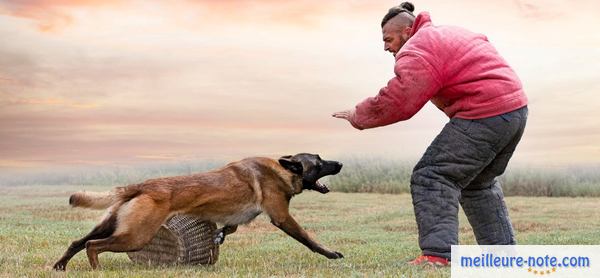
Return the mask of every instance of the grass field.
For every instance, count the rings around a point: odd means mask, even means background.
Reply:
[[[316,276],[333,277],[450,277],[450,268],[411,267],[405,263],[418,254],[417,233],[410,196],[406,194],[331,193],[324,195],[312,192],[303,193],[292,200],[291,211],[301,225],[323,244],[344,254],[345,258],[338,260],[329,260],[309,250],[270,224],[266,217],[260,216],[252,223],[239,229],[237,233],[230,235],[222,246],[219,261],[212,267],[147,267],[132,263],[125,254],[104,253],[100,255],[101,271],[91,271],[84,252],[75,256],[69,265],[66,273],[57,273],[51,270],[52,265],[62,254],[71,241],[82,236],[90,230],[101,215],[101,211],[68,208],[67,200],[70,193],[84,188],[80,186],[56,186],[12,187],[2,186],[0,192],[0,277],[43,277],[66,276],[89,277],[189,277],[193,276],[214,277],[252,276],[259,277],[312,277]],[[520,244],[600,244],[600,198],[591,198],[508,197],[507,201]],[[461,211],[460,243],[471,244],[475,242],[469,225]],[[104,190],[110,187],[86,187],[87,190]]]

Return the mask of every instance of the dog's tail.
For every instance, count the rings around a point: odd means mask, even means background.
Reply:
[[[89,192],[83,191],[77,192],[71,195],[69,199],[69,204],[73,207],[80,207],[100,210],[105,209],[120,201],[125,202],[135,197],[141,193],[139,186],[135,185],[131,186],[123,187],[118,187],[110,191],[104,192]]]

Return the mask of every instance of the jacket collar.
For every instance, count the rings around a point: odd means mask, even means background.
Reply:
[[[432,24],[429,13],[427,12],[420,12],[413,23],[409,40],[407,41],[410,41],[413,36],[422,28],[429,26],[433,25]],[[401,56],[402,51],[405,47],[408,42],[399,50],[395,57],[396,62]]]
[[[422,12],[418,14],[418,15],[415,19],[414,23],[413,24],[411,33],[411,37],[422,28],[427,26],[432,25],[431,19],[429,13],[427,12]]]

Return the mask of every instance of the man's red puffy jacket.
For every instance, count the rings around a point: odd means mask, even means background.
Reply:
[[[527,98],[524,94],[520,80],[484,35],[474,33],[462,28],[451,26],[434,26],[428,13],[424,12],[417,16],[413,25],[411,37],[396,55],[395,77],[389,81],[386,87],[382,88],[377,96],[369,98],[358,104],[354,115],[350,120],[354,126],[360,129],[371,128],[390,124],[411,118],[415,114],[430,100],[450,118],[479,119],[498,115],[518,109],[527,105]]]

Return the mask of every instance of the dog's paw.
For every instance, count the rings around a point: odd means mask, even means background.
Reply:
[[[225,237],[224,233],[225,232],[221,231],[217,233],[214,239],[214,244],[220,245],[223,244]]]
[[[56,271],[65,271],[66,269],[66,264],[65,264],[61,262],[58,262],[54,264],[53,269]]]
[[[327,258],[332,259],[339,259],[344,257],[342,253],[334,251],[331,252],[326,255]]]

